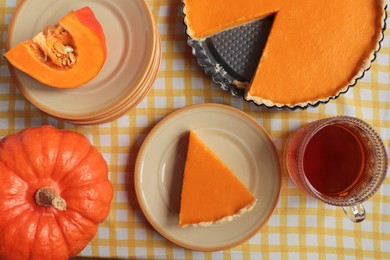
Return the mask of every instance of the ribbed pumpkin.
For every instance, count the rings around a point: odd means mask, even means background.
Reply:
[[[60,130],[50,126],[43,126],[36,128],[28,128],[18,133],[4,137],[0,142],[0,259],[67,259],[78,254],[96,234],[98,224],[104,221],[108,215],[113,194],[112,184],[108,179],[108,167],[100,152],[82,134],[67,130]]]

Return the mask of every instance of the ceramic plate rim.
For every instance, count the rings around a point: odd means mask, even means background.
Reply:
[[[102,124],[110,122],[122,116],[128,112],[142,101],[142,100],[148,93],[152,87],[157,77],[158,72],[162,57],[162,50],[161,41],[157,41],[157,46],[156,46],[152,65],[147,72],[148,72],[149,77],[145,79],[142,83],[145,87],[139,91],[139,93],[133,98],[128,98],[107,112],[95,117],[81,119],[77,119],[57,118],[68,122],[79,125],[89,125]],[[160,37],[156,30],[157,37]]]

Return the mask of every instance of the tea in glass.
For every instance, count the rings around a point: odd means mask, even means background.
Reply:
[[[372,127],[360,119],[346,116],[339,116],[316,121],[302,127],[291,137],[287,146],[286,157],[286,168],[293,182],[303,191],[329,204],[343,207],[349,218],[356,222],[364,221],[365,215],[364,207],[360,204],[369,198],[377,191],[384,180],[387,169],[387,155],[382,140]]]

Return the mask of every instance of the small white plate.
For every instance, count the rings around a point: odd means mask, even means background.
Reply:
[[[132,97],[138,98],[138,93],[144,87],[141,83],[148,77],[147,72],[153,64],[154,50],[158,37],[152,15],[145,0],[135,0],[131,1],[123,0],[108,1],[100,0],[70,0],[66,1],[50,0],[25,0],[19,4],[10,24],[7,37],[7,50],[20,42],[31,38],[39,32],[46,26],[56,24],[58,20],[69,12],[87,6],[91,8],[102,25],[106,37],[107,47],[107,59],[101,71],[95,79],[83,86],[72,89],[61,89],[53,88],[43,85],[27,75],[11,67],[11,73],[21,93],[34,105],[43,111],[58,118],[80,120],[97,117],[124,101]]]
[[[274,145],[264,128],[251,117],[245,113],[229,106],[214,104],[202,104],[189,106],[171,113],[154,127],[143,143],[138,155],[135,168],[135,184],[136,194],[141,208],[149,222],[158,232],[169,240],[185,248],[202,251],[215,251],[227,249],[242,243],[255,234],[268,220],[277,204],[281,187],[281,174],[278,156]],[[189,130],[194,130],[199,136],[251,191],[258,200],[253,210],[232,221],[207,227],[189,228],[178,228],[181,190],[188,140]]]

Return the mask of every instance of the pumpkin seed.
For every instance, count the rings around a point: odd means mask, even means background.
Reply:
[[[55,50],[59,53],[63,54],[67,54],[66,46],[59,42],[54,43],[54,46],[53,46]]]
[[[72,64],[76,62],[76,57],[74,53],[73,52],[69,52],[71,53],[68,53],[69,59],[71,63]]]
[[[67,45],[65,47],[66,52],[69,53],[73,53],[74,51],[74,50],[71,46]]]

